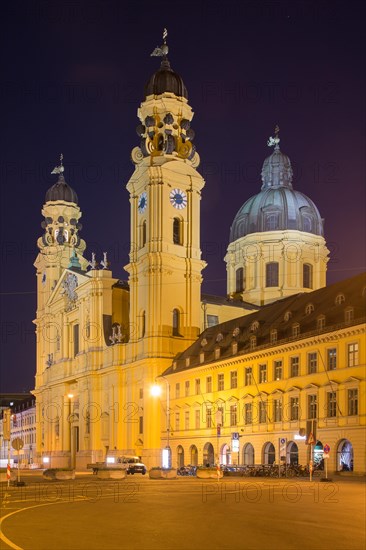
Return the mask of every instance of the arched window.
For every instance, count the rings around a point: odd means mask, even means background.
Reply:
[[[173,336],[179,336],[180,334],[180,312],[178,309],[174,309],[173,312]]]
[[[279,283],[279,266],[278,262],[271,262],[266,264],[266,287],[277,287]]]
[[[303,230],[306,232],[312,232],[312,217],[310,216],[303,215]]]
[[[306,288],[313,288],[313,266],[310,264],[303,264],[303,287]]]
[[[141,248],[145,246],[146,242],[147,231],[147,227],[146,220],[144,220],[141,227]]]
[[[182,245],[183,243],[182,227],[182,223],[181,219],[177,218],[174,218],[173,223],[173,243],[178,245]]]
[[[242,292],[244,289],[244,270],[242,267],[236,270],[236,292]]]
[[[267,214],[265,220],[265,230],[268,231],[273,230],[277,230],[279,227],[279,217],[278,213],[270,213],[272,214]]]

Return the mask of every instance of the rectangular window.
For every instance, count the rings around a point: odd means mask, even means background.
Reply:
[[[180,383],[176,383],[175,388],[175,396],[176,398],[180,398]]]
[[[211,393],[212,391],[212,377],[210,376],[206,378],[206,391],[207,393]]]
[[[266,383],[267,381],[267,365],[265,364],[260,364],[259,367],[259,382],[262,383]]]
[[[350,308],[345,311],[345,322],[348,323],[352,321],[353,321],[354,317],[354,312],[353,308]]]
[[[206,427],[208,428],[212,428],[212,409],[208,408],[206,408]]]
[[[220,391],[224,390],[224,374],[218,374],[218,391]]]
[[[230,426],[236,426],[237,424],[237,404],[235,404],[230,406]]]
[[[251,367],[247,367],[246,369],[245,367],[245,385],[251,385],[252,383],[252,369]]]
[[[323,330],[325,327],[325,320],[326,322],[324,315],[323,317],[319,317],[317,320],[317,329],[319,330]]]
[[[299,337],[300,333],[300,325],[298,324],[294,324],[292,328],[292,337],[294,338]]]
[[[267,419],[266,408],[267,403],[263,401],[260,401],[259,404],[259,423],[266,423]]]
[[[185,411],[185,430],[189,430],[190,418],[190,413],[189,411]]]
[[[336,392],[328,392],[327,395],[327,417],[329,418],[336,417],[337,407],[336,396]]]
[[[219,317],[216,315],[207,315],[207,326],[210,327],[214,326],[218,324],[219,324]]]
[[[74,324],[73,327],[73,352],[74,350],[73,356],[75,357],[79,352],[79,324]]]
[[[275,361],[274,364],[274,379],[277,380],[281,380],[283,375],[282,361]]]
[[[308,363],[308,374],[312,374],[317,372],[317,352],[311,352],[313,353],[309,353],[307,357]]]
[[[199,395],[201,393],[200,390],[200,379],[196,379],[195,382],[195,391],[196,395]]]
[[[143,388],[140,388],[139,391],[139,398],[142,399],[143,397]]]
[[[139,416],[139,434],[143,434],[143,416]]]
[[[246,403],[245,406],[245,417],[244,415],[245,423],[246,425],[251,424],[252,424],[252,403]]]
[[[337,352],[336,348],[332,348],[327,350],[327,370],[335,370],[337,367]]]
[[[297,397],[292,397],[290,400],[290,420],[293,421],[294,421],[299,419],[299,398]]]
[[[191,382],[187,381],[185,383],[185,395],[186,397],[189,396],[190,392],[190,383]]]
[[[231,371],[230,374],[230,388],[232,389],[236,389],[237,387],[237,371]]]
[[[200,410],[196,410],[195,413],[195,428],[198,429],[200,428]]]
[[[277,330],[273,329],[272,331],[271,329],[270,336],[270,340],[271,344],[275,344],[277,341]]]
[[[348,366],[350,367],[357,366],[358,364],[358,351],[359,353],[358,343],[353,343],[348,345]]]
[[[315,395],[309,395],[308,398],[308,419],[312,420],[317,418],[317,396]]]
[[[295,377],[299,375],[299,356],[295,356],[290,358],[290,375],[291,377]]]
[[[280,399],[275,399],[273,402],[273,412],[274,422],[278,422],[282,421],[282,400]]]
[[[348,415],[351,416],[358,415],[358,389],[352,389],[348,390]]]
[[[279,278],[279,264],[276,262],[271,262],[266,264],[266,287],[276,287],[278,286]]]
[[[176,413],[175,414],[175,430],[178,431],[180,430],[180,413],[178,412]]]

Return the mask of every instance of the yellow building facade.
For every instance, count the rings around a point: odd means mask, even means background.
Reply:
[[[125,266],[128,282],[114,278],[105,253],[103,258],[84,257],[86,243],[80,238],[82,214],[76,193],[65,180],[63,161],[55,169],[58,179],[47,192],[42,212],[44,233],[38,240],[39,253],[35,261],[38,299],[35,323],[37,336],[37,367],[34,393],[37,405],[37,457],[47,457],[51,467],[66,466],[85,468],[88,463],[128,454],[139,455],[149,468],[161,463],[161,450],[167,435],[166,416],[174,419],[176,430],[170,429],[174,463],[212,461],[212,452],[227,456],[228,452],[217,446],[229,436],[226,405],[221,407],[223,434],[220,441],[211,441],[213,428],[206,426],[206,397],[192,392],[196,378],[202,378],[201,392],[212,369],[212,388],[207,399],[237,405],[237,419],[242,414],[241,405],[249,400],[254,407],[258,400],[254,386],[243,383],[243,372],[237,372],[237,387],[228,393],[227,381],[234,365],[244,360],[238,350],[236,358],[222,362],[221,343],[215,350],[215,362],[208,363],[202,334],[268,311],[274,300],[287,299],[299,292],[308,293],[324,286],[328,251],[324,240],[322,220],[314,204],[304,195],[293,191],[291,162],[279,149],[278,131],[273,139],[274,150],[263,165],[261,191],[251,206],[240,210],[233,224],[226,258],[228,277],[228,296],[220,297],[201,294],[202,274],[205,266],[200,247],[200,203],[205,182],[199,172],[200,159],[194,144],[193,113],[183,79],[171,69],[167,56],[168,48],[165,42],[156,51],[162,58],[160,67],[147,82],[143,101],[138,110],[140,144],[130,152],[135,169],[127,185],[131,216],[129,263]],[[269,405],[277,394],[287,403],[289,392],[288,374],[284,368],[281,383],[272,385],[272,362],[283,353],[276,346],[266,351],[268,380],[261,389],[262,398]],[[170,390],[170,404],[150,396],[150,388],[165,371],[165,391]],[[254,423],[240,427],[241,435],[253,434],[256,457],[266,432],[263,422],[254,434]],[[270,433],[292,432],[300,426],[282,421],[270,429]],[[302,377],[291,378],[291,391],[303,399]],[[190,354],[198,345],[203,362],[192,368]],[[217,369],[223,369],[224,390],[215,387]],[[189,385],[188,395],[175,393],[176,384]],[[319,384],[318,373],[307,378],[307,387]],[[257,369],[259,359],[253,349],[252,368]],[[352,384],[353,373],[338,384]],[[174,365],[183,362],[186,367],[174,370]],[[205,444],[210,442],[214,446],[208,454]],[[253,261],[253,243],[259,253]],[[324,399],[324,389],[319,389],[319,400]],[[319,340],[319,354],[325,353]],[[270,251],[264,250],[270,240]],[[216,413],[212,409],[210,423]]]
[[[363,274],[352,279],[310,293],[295,295],[266,306],[258,312],[210,328],[203,332],[197,342],[176,359],[164,375],[170,386],[170,445],[173,451],[173,464],[214,464],[218,458],[221,464],[272,464],[286,457],[287,463],[308,464],[310,457],[309,435],[313,433],[314,443],[310,451],[318,463],[323,457],[323,446],[330,445],[329,468],[335,472],[345,468],[360,473],[365,471],[366,456],[365,435],[366,403],[364,398],[366,387],[365,374],[366,352],[365,326],[366,279]],[[285,450],[279,454],[279,439],[285,440]],[[233,439],[239,440],[238,450],[233,451]],[[166,432],[161,436],[166,442]]]

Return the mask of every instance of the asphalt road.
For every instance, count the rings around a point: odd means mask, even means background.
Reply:
[[[91,474],[79,476],[74,482],[45,482],[35,475],[25,476],[26,486],[7,489],[2,483],[2,549],[45,550],[78,550],[137,549],[141,550],[254,549],[364,550],[365,546],[365,488],[363,480],[337,480],[331,483],[311,482],[303,479],[285,480],[262,478],[224,478],[218,482],[214,480],[201,481],[195,478],[179,478],[175,480],[154,480],[138,475],[119,481],[98,481]]]

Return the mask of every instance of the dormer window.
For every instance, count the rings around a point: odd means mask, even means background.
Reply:
[[[310,315],[314,310],[314,305],[311,303],[310,303],[306,305],[305,312],[306,315]]]
[[[277,331],[276,329],[272,329],[270,333],[270,342],[271,344],[275,344],[277,341]]]
[[[297,337],[300,335],[300,327],[299,323],[297,323],[292,326],[292,337],[296,338]]]
[[[292,315],[292,312],[291,311],[287,311],[284,316],[284,321],[287,322],[291,319]]]
[[[278,230],[279,228],[279,214],[277,213],[267,213],[265,219],[265,231]]]
[[[259,328],[259,323],[258,321],[254,321],[251,325],[250,327],[250,331],[252,332],[256,332]]]
[[[251,350],[255,349],[255,348],[257,344],[257,340],[256,336],[251,336],[250,339],[250,348]]]
[[[335,304],[337,305],[341,305],[344,301],[345,303],[345,295],[341,293],[337,295],[335,299]]]
[[[325,316],[323,315],[322,315],[317,318],[317,329],[319,330],[323,330],[325,328],[326,320]]]
[[[353,321],[354,317],[354,309],[350,307],[345,310],[345,322],[348,323],[352,321]]]

